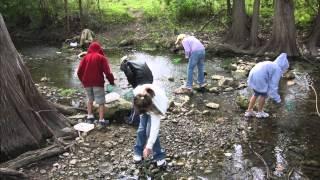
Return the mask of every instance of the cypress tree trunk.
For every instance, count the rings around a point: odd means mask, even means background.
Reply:
[[[0,15],[0,80],[1,78],[0,85],[0,136],[0,162],[16,157],[18,155],[27,151],[39,148],[45,140],[45,139],[53,136],[58,137],[61,129],[67,126],[65,117],[57,112],[40,94],[35,86],[31,76],[21,57],[15,48],[13,43],[10,37],[1,14]]]
[[[68,0],[64,0],[64,7],[65,13],[66,27],[65,26],[66,30],[66,34],[69,34],[70,30],[70,23],[68,9]]]
[[[80,27],[82,30],[83,26],[83,13],[82,0],[79,0],[78,2],[79,6],[80,20]]]
[[[318,9],[318,13],[314,22],[313,29],[307,43],[307,46],[309,50],[311,55],[316,56],[320,55],[319,54],[316,47],[320,45],[320,5],[319,3]]]
[[[254,2],[253,11],[252,22],[251,26],[250,41],[250,45],[251,49],[253,49],[259,46],[258,34],[259,18],[260,4],[260,0],[255,0]]]
[[[266,52],[270,52],[276,54],[278,54],[282,52],[286,52],[289,56],[297,56],[300,54],[299,53],[296,42],[296,32],[294,16],[294,5],[293,0],[276,0],[275,2],[274,15],[272,32],[272,36],[270,40],[268,41],[266,45],[259,50],[258,54],[263,54]]]
[[[233,10],[232,19],[232,25],[230,30],[225,39],[225,42],[230,44],[232,45],[239,46],[245,44],[248,39],[249,35],[249,31],[247,27],[247,15],[245,11],[245,0],[235,0],[237,1],[233,1],[233,5],[232,12]]]
[[[230,17],[232,13],[231,4],[231,0],[227,0],[227,13],[229,17]]]

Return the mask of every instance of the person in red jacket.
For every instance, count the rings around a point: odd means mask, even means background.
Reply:
[[[88,113],[87,120],[89,123],[93,123],[94,117],[92,112],[93,104],[94,99],[96,103],[99,104],[99,124],[104,125],[110,123],[104,120],[104,106],[105,102],[104,79],[104,74],[111,85],[114,85],[114,77],[111,71],[107,58],[104,54],[102,49],[99,43],[93,41],[89,47],[87,53],[81,61],[77,73],[78,77],[86,91],[88,99],[87,105],[87,109]]]

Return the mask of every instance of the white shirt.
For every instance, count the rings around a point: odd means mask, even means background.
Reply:
[[[154,111],[146,112],[150,115],[151,119],[151,124],[149,137],[147,143],[146,148],[151,149],[152,149],[155,142],[158,136],[160,127],[160,123],[161,115],[165,115],[167,111],[168,107],[168,103],[169,101],[166,95],[164,90],[157,86],[153,84],[145,84],[136,87],[133,92],[135,97],[136,96],[146,91],[144,90],[148,88],[149,88],[153,90],[155,94],[155,95],[152,99],[153,105],[156,107],[157,111]]]

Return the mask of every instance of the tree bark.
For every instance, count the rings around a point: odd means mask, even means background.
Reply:
[[[296,30],[294,16],[294,5],[293,0],[276,0],[275,2],[274,15],[272,32],[272,36],[270,40],[268,41],[266,45],[259,50],[258,54],[261,55],[267,52],[273,53],[274,54],[278,54],[282,52],[286,52],[289,56],[297,56],[300,54],[299,53],[296,42]]]
[[[250,46],[252,50],[260,45],[259,43],[258,36],[259,18],[260,4],[260,0],[255,0],[254,2],[253,11],[252,22],[251,26],[250,39]]]
[[[247,15],[245,9],[245,0],[235,0],[237,1],[233,1],[233,9],[232,7],[233,12],[232,17],[232,25],[230,30],[225,39],[225,42],[235,46],[239,46],[244,44],[248,39],[249,35],[249,31],[247,27]]]
[[[48,24],[52,23],[51,22],[51,19],[49,11],[48,4],[47,0],[40,0],[39,3],[39,7],[41,15],[41,28],[46,28]]]
[[[66,118],[55,109],[41,96],[33,82],[32,78],[21,57],[15,48],[7,29],[1,14],[0,15],[0,80],[0,112],[1,116],[0,123],[0,143],[1,147],[0,152],[0,162],[11,159],[24,152],[41,147],[46,138],[55,137],[61,132],[61,129],[67,126]]]
[[[313,29],[308,39],[307,46],[307,47],[309,50],[311,55],[313,56],[317,56],[319,55],[317,46],[319,46],[320,38],[320,3],[319,1],[318,9],[318,13],[316,17],[314,22]]]
[[[0,179],[5,180],[25,180],[30,179],[23,173],[12,169],[6,168],[0,168]]]
[[[69,34],[70,32],[70,22],[69,18],[68,5],[68,0],[64,0],[64,7],[65,13],[66,27],[65,26],[66,30],[66,34]]]
[[[230,18],[232,14],[231,4],[231,0],[227,0],[227,13]]]
[[[43,159],[55,156],[63,153],[67,151],[67,149],[62,146],[56,145],[52,145],[45,148],[33,151],[30,151],[23,154],[19,156],[15,159],[9,161],[2,164],[1,163],[1,167],[3,167],[13,169],[18,169],[32,163],[37,162]]]
[[[82,0],[79,0],[78,2],[79,6],[80,20],[80,27],[82,30],[83,26],[83,13]]]

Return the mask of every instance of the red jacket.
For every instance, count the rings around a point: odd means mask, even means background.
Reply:
[[[77,74],[84,87],[93,87],[95,86],[100,87],[104,87],[104,73],[110,84],[114,84],[114,77],[109,66],[108,59],[105,57],[101,47],[97,42],[92,42],[88,48],[88,52],[84,58],[82,59],[78,68]]]

